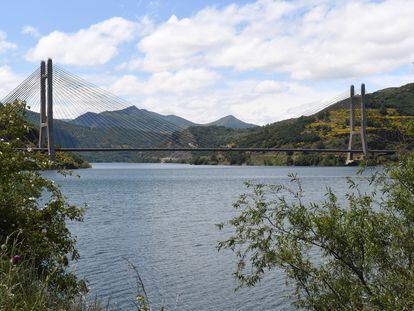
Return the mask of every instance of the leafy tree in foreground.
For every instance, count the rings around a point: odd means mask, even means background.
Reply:
[[[34,130],[26,121],[25,114],[26,108],[24,103],[17,102],[0,106],[0,243],[1,247],[0,256],[1,267],[5,267],[5,271],[0,271],[0,281],[5,280],[10,273],[17,270],[9,270],[6,263],[19,264],[20,261],[33,268],[39,278],[43,278],[47,284],[49,294],[56,296],[50,298],[49,302],[70,300],[78,295],[82,284],[77,280],[75,275],[67,270],[68,260],[67,255],[72,259],[78,259],[78,254],[75,247],[75,239],[71,234],[66,225],[66,221],[72,220],[77,221],[82,220],[83,209],[68,204],[60,190],[52,181],[46,179],[42,176],[41,171],[52,167],[53,163],[44,154],[27,151],[20,151],[15,149],[27,145],[27,139],[34,135]],[[14,300],[10,302],[15,308],[20,309],[19,304],[24,303],[18,293],[23,294],[28,288],[21,288],[20,283],[9,283],[12,287]],[[6,298],[0,300],[0,309],[8,307],[2,303],[7,303]],[[6,285],[1,283],[3,290]]]
[[[414,155],[406,155],[399,163],[368,179],[373,189],[371,193],[363,193],[356,183],[349,179],[349,190],[346,196],[346,204],[339,203],[337,196],[328,188],[326,196],[320,203],[305,203],[303,189],[296,175],[291,175],[291,182],[296,186],[277,185],[247,184],[248,193],[240,196],[234,207],[240,212],[226,224],[220,224],[219,227],[230,226],[233,233],[229,238],[219,243],[218,249],[229,249],[235,252],[238,257],[238,263],[235,274],[240,286],[254,286],[268,270],[282,269],[295,287],[295,306],[313,310],[413,310],[414,306]]]

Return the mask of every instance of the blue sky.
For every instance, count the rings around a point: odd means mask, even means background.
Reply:
[[[366,0],[301,0],[213,1],[96,1],[49,1],[1,1],[0,9],[0,98],[36,67],[40,59],[51,57],[61,66],[126,99],[137,106],[166,114],[176,114],[197,122],[208,122],[225,115],[232,114],[248,122],[263,124],[298,115],[347,90],[349,84],[365,82],[369,91],[389,86],[397,86],[413,81],[414,39],[411,32],[414,27],[414,2],[409,0],[370,1]]]

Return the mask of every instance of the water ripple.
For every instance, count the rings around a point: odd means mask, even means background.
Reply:
[[[171,310],[231,310],[291,310],[291,286],[286,286],[286,281],[280,270],[269,273],[259,285],[252,289],[243,289],[235,294],[234,289],[237,285],[232,275],[235,264],[235,256],[230,252],[217,252],[215,247],[218,240],[225,238],[225,234],[217,230],[213,224],[227,220],[234,215],[232,204],[244,190],[244,180],[268,183],[288,182],[287,173],[295,170],[302,177],[303,185],[309,200],[319,200],[328,185],[343,194],[346,188],[345,177],[354,175],[356,168],[222,167],[200,167],[181,165],[139,164],[112,164],[95,164],[93,169],[79,171],[81,178],[64,178],[51,171],[45,174],[58,182],[72,203],[81,204],[85,202],[89,204],[84,224],[69,224],[77,236],[81,258],[75,267],[77,274],[88,279],[94,296],[96,292],[105,304],[108,300],[123,310],[133,310],[133,302],[137,293],[134,274],[128,267],[126,259],[136,265],[143,280],[153,308],[164,304]]]

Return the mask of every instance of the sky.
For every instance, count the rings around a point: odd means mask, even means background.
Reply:
[[[414,0],[312,0],[202,1],[198,0],[186,1],[102,0],[8,1],[0,0],[0,99],[38,67],[40,60],[50,58],[62,67],[127,100],[138,107],[164,114],[175,114],[196,122],[205,123],[230,114],[248,122],[261,125],[296,116],[348,90],[350,84],[366,83],[368,92],[414,82]]]

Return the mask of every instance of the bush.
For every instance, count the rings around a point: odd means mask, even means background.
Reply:
[[[398,164],[387,168],[382,172],[375,174],[368,180],[373,188],[372,193],[362,193],[354,181],[349,180],[349,191],[346,195],[347,203],[344,207],[340,205],[336,196],[331,190],[327,191],[325,199],[320,203],[303,203],[304,192],[298,178],[294,175],[290,176],[295,188],[284,185],[247,184],[248,193],[242,195],[234,206],[240,213],[227,223],[234,230],[234,234],[218,244],[219,249],[229,249],[235,252],[239,260],[235,273],[240,286],[253,286],[261,280],[265,271],[277,268],[285,271],[287,276],[295,286],[295,306],[313,310],[413,310],[414,303],[414,154],[403,156]],[[318,259],[310,253],[318,253]],[[220,228],[227,224],[220,224]]]
[[[293,165],[298,166],[314,166],[319,164],[321,158],[319,154],[313,153],[295,153],[293,157]]]
[[[53,272],[48,275],[44,273],[40,274],[39,271],[31,259],[24,259],[15,255],[10,260],[10,254],[20,253],[18,244],[11,242],[19,237],[10,236],[7,243],[2,245],[8,245],[8,248],[3,247],[0,251],[0,310],[67,310],[73,306],[73,300],[63,299],[58,290],[50,290],[52,284],[54,279],[54,274]]]
[[[60,190],[53,182],[44,178],[41,173],[42,170],[49,169],[55,165],[44,154],[16,149],[29,145],[28,136],[34,129],[26,122],[25,113],[26,109],[25,103],[17,102],[0,106],[0,213],[1,217],[0,226],[0,244],[2,248],[2,254],[0,259],[3,269],[7,269],[6,263],[16,255],[36,272],[39,278],[47,276],[48,293],[61,301],[68,301],[76,298],[83,288],[83,282],[79,281],[74,274],[67,270],[68,258],[72,260],[78,259],[79,255],[75,247],[75,239],[69,231],[66,225],[67,220],[81,221],[84,209],[68,204]],[[25,271],[29,269],[16,268]]]

